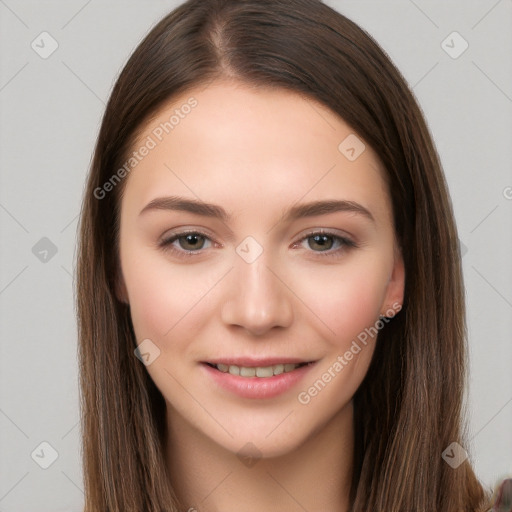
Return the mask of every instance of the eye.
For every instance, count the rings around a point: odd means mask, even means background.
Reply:
[[[177,233],[163,240],[158,245],[165,250],[169,250],[181,256],[194,256],[200,254],[200,250],[205,248],[205,241],[211,241],[209,237],[205,234],[197,231],[187,231],[185,232]],[[177,248],[175,243],[176,241],[180,248]]]
[[[356,248],[357,244],[352,240],[347,237],[338,235],[329,231],[321,230],[311,232],[294,244],[294,247],[301,244],[302,246],[305,241],[311,250],[317,255],[321,257],[337,256],[342,252],[344,252],[352,248]],[[333,249],[334,245],[337,247]]]
[[[293,245],[293,247],[304,246],[304,242],[308,242],[307,244],[311,250],[315,255],[320,257],[339,256],[341,253],[358,246],[354,241],[347,237],[338,235],[334,233],[324,230],[317,230],[309,233]],[[201,255],[203,249],[211,248],[211,240],[209,236],[199,231],[183,231],[185,232],[176,233],[167,238],[162,240],[159,245],[164,251],[170,251],[179,256],[187,257]],[[210,242],[210,246],[205,247],[207,242]]]

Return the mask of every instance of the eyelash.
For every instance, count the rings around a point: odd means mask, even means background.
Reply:
[[[298,241],[294,243],[294,246],[308,239],[318,235],[322,235],[331,237],[336,240],[341,244],[339,248],[333,250],[331,249],[324,251],[311,251],[321,258],[337,257],[340,252],[359,247],[354,241],[350,239],[325,230],[317,230],[308,233]],[[194,251],[180,250],[172,246],[172,243],[180,238],[190,234],[197,235],[203,238],[210,240],[210,239],[206,234],[199,231],[190,230],[174,234],[169,238],[162,240],[158,245],[165,251],[169,251],[180,257],[194,257],[200,255],[202,251],[198,250]]]

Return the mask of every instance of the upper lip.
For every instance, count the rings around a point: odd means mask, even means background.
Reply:
[[[215,365],[220,364],[224,364],[229,366],[233,365],[247,367],[267,367],[279,364],[297,364],[313,362],[315,361],[311,359],[305,359],[285,357],[255,358],[249,357],[230,357],[226,358],[219,358],[208,360],[203,362]]]

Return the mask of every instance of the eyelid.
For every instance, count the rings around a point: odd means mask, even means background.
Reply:
[[[324,228],[318,227],[316,228],[311,228],[301,234],[298,241],[302,241],[303,239],[314,235],[321,234],[327,235],[338,238],[344,239],[351,242],[355,244],[356,242],[354,238],[349,234],[344,231],[332,228]]]
[[[190,234],[198,235],[212,242],[212,245],[215,245],[219,247],[223,247],[223,245],[215,241],[215,240],[206,230],[198,229],[185,228],[182,230],[173,232],[162,236],[157,245],[164,250],[169,250],[184,255],[198,255],[205,252],[204,250],[191,251],[176,249],[173,247],[173,243],[180,238]]]
[[[359,244],[353,238],[353,237],[343,232],[340,233],[338,230],[326,228],[312,228],[300,235],[300,238],[292,244],[295,247],[302,244],[307,239],[316,235],[325,235],[341,242],[341,246],[336,249],[329,249],[325,251],[315,251],[309,250],[308,253],[312,253],[315,257],[324,258],[335,257],[333,258],[339,257],[341,253],[344,253],[351,249],[359,248]]]
[[[189,228],[180,226],[173,229],[169,235],[167,230],[160,238],[162,241],[176,236],[180,236],[191,233],[201,235],[212,239],[216,238],[205,228]],[[328,234],[333,236],[337,236],[355,241],[351,235],[344,231],[333,228],[328,228],[316,227],[314,228],[310,228],[298,236],[303,237],[299,241],[303,238],[315,234]],[[175,231],[180,229],[184,229],[181,231]]]
[[[292,247],[296,247],[309,238],[315,235],[325,235],[341,242],[341,246],[334,250],[330,249],[323,251],[305,251],[311,253],[320,258],[337,257],[341,253],[353,248],[358,248],[359,244],[349,235],[335,229],[323,228],[311,228],[307,231],[302,233],[299,239],[292,243]],[[224,246],[214,240],[214,238],[203,229],[184,228],[183,230],[175,232],[166,236],[162,236],[157,245],[163,250],[172,252],[176,254],[180,257],[196,257],[205,253],[205,250],[200,249],[196,250],[189,250],[177,249],[172,245],[178,239],[189,234],[195,234],[201,237],[209,240],[214,244],[221,248]]]

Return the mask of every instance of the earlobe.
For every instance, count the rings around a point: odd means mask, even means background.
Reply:
[[[401,250],[399,248],[395,248],[394,266],[388,283],[384,305],[386,311],[381,312],[381,317],[388,317],[393,316],[399,312],[403,305],[405,285],[405,267]]]
[[[128,305],[129,305],[128,295],[126,287],[123,276],[121,275],[117,275],[115,281],[115,294],[118,300]]]

